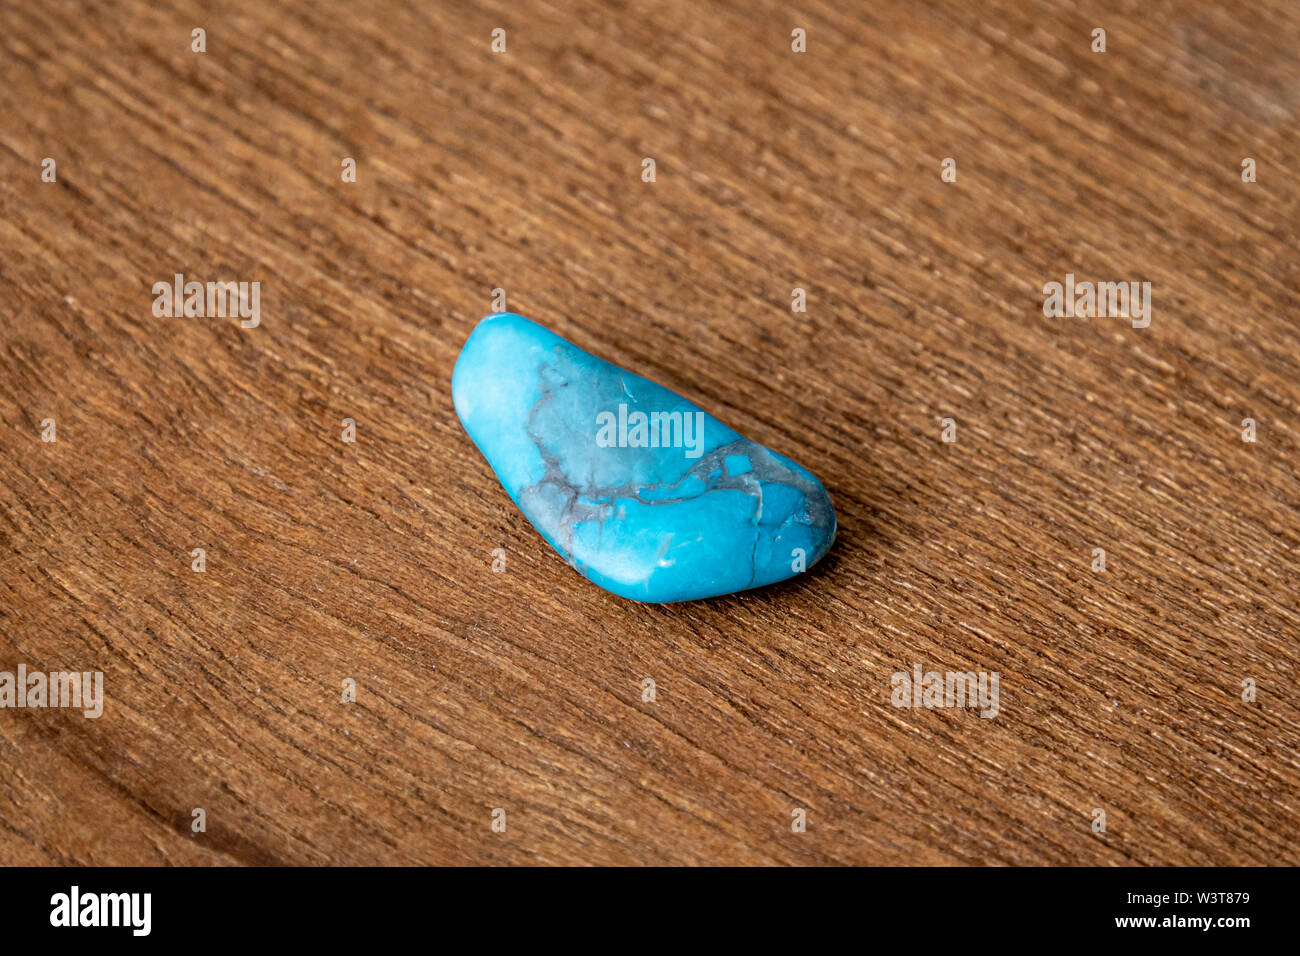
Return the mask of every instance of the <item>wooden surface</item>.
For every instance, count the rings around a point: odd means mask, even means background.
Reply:
[[[0,5],[0,447],[0,668],[102,670],[107,704],[97,721],[64,709],[0,709],[0,862],[27,864],[614,863],[1298,863],[1300,284],[1300,14],[1294,4],[916,2],[773,4],[162,3]],[[636,606],[598,590],[565,566],[518,513],[457,423],[448,386],[455,355],[498,287],[509,305],[600,355],[664,383],[819,474],[837,505],[841,533],[829,557],[804,579],[756,592],[682,606]],[[914,668],[999,673],[1000,713],[893,707],[890,675]],[[1152,321],[1044,317],[1042,288],[1065,278],[1152,282]],[[196,279],[261,282],[261,320],[154,317],[152,284]],[[1091,52],[1092,28],[1107,29],[1107,52]],[[791,312],[793,288],[807,289],[807,313]],[[207,30],[207,52],[191,52],[192,28]],[[493,28],[506,29],[507,53],[490,51]],[[793,28],[807,30],[807,53],[791,52]],[[56,159],[57,182],[41,182],[42,158]],[[357,182],[341,181],[342,158],[357,160]]]

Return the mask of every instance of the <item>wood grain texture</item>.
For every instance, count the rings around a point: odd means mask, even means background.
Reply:
[[[838,863],[1298,864],[1299,324],[1300,13],[1294,3],[879,2],[527,4],[158,2],[0,4],[0,668],[103,670],[107,705],[99,720],[59,709],[0,709],[0,862],[21,864]],[[516,511],[456,421],[448,385],[456,353],[500,286],[510,306],[607,359],[658,380],[819,474],[837,504],[841,534],[829,557],[805,578],[761,591],[682,606],[636,606],[598,590],[568,569]],[[891,674],[923,667],[1000,673],[1000,714],[892,707]],[[245,331],[234,318],[154,318],[152,284],[186,278],[261,282],[261,327]],[[1152,282],[1152,322],[1044,317],[1042,287],[1065,278]],[[791,313],[792,288],[807,289],[808,313]],[[357,159],[358,182],[341,182],[341,158]],[[1241,182],[1242,158],[1258,161],[1258,183]],[[1092,28],[1107,29],[1107,53],[1090,51]],[[791,52],[792,28],[807,29],[808,52]],[[191,548],[207,549],[207,572],[191,572]],[[507,53],[490,52],[493,28],[507,29]],[[807,833],[790,831],[794,807],[808,810]],[[641,182],[641,158],[657,160],[657,182]],[[41,182],[42,158],[57,160],[57,183]],[[957,182],[940,181],[942,158],[956,158]],[[191,52],[192,28],[207,30],[207,52]],[[340,441],[343,418],[357,421],[357,443]]]

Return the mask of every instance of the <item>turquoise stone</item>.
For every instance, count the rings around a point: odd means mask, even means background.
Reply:
[[[811,471],[741,435],[670,390],[598,358],[521,315],[500,312],[480,320],[461,351],[452,376],[453,401],[460,420],[517,506],[566,562],[597,585],[625,598],[647,602],[673,602],[705,598],[782,581],[810,567],[828,551],[836,532],[836,515],[826,490]]]

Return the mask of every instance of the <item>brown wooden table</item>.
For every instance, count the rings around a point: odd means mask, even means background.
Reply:
[[[62,708],[0,708],[0,863],[351,863],[1297,863],[1300,335],[1300,9],[1285,0],[1232,4],[834,2],[546,4],[162,3],[0,5],[0,670],[103,672],[103,716]],[[837,505],[841,534],[829,558],[802,579],[756,592],[681,606],[637,606],[600,591],[562,564],[512,505],[454,417],[448,379],[460,345],[501,289],[513,310],[677,391],[819,474]],[[999,674],[999,713],[893,705],[893,674],[922,671]],[[155,316],[155,282],[260,282],[259,318]],[[1151,283],[1149,327],[1127,315],[1045,316],[1044,287],[1080,281]]]

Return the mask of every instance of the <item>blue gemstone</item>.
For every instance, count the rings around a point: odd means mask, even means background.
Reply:
[[[453,372],[452,391],[457,415],[514,502],[548,542],[571,566],[598,585],[622,597],[650,603],[705,598],[782,581],[810,567],[828,551],[836,533],[836,516],[827,492],[815,476],[798,464],[742,436],[674,392],[594,356],[543,327],[516,314],[502,313],[483,318],[467,340]]]

